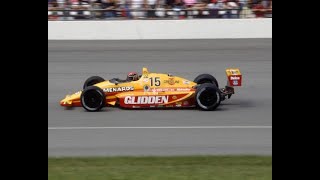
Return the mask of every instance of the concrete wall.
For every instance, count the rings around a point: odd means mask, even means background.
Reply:
[[[48,21],[48,40],[113,40],[148,39],[214,39],[237,38],[272,38],[272,18],[268,18],[264,19],[211,19],[177,20],[130,20],[108,21]]]

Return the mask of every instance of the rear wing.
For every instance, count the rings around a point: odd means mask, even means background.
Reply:
[[[226,68],[226,73],[228,81],[227,80],[227,84],[224,89],[223,87],[221,90],[222,96],[222,100],[226,100],[225,99],[227,96],[229,100],[230,99],[232,95],[232,94],[236,93],[234,91],[234,87],[237,86],[242,86],[242,75],[240,71],[240,69],[236,68],[228,68],[227,70]]]
[[[242,84],[242,75],[239,69],[237,68],[228,68],[227,70],[226,68],[226,73],[228,80],[227,86],[232,86],[230,87],[237,86],[241,86]]]

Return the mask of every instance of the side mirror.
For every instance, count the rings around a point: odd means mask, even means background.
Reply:
[[[114,82],[116,86],[117,84],[118,86],[119,82],[117,80]]]

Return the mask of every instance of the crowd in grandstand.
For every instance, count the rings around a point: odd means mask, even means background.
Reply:
[[[121,18],[126,19],[151,19],[158,18],[156,19],[167,18],[179,19],[188,18],[268,18],[272,17],[272,0],[48,0],[48,20],[63,20],[86,19],[117,19]]]

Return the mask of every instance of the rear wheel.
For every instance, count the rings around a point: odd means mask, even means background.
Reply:
[[[93,76],[89,78],[85,81],[85,82],[83,86],[83,90],[84,89],[87,87],[92,86],[98,83],[105,81],[102,77],[97,76]]]
[[[221,101],[221,93],[219,89],[213,84],[209,83],[204,83],[199,86],[196,91],[196,103],[197,107],[203,110],[209,111],[214,110],[220,105]]]
[[[92,112],[97,111],[99,111],[105,104],[105,99],[106,97],[102,89],[98,87],[94,86],[90,86],[86,88],[85,88],[82,93],[80,99],[82,107],[88,111]]]
[[[194,82],[198,84],[211,83],[217,85],[215,86],[219,88],[218,82],[215,77],[209,74],[200,74],[202,75],[198,75],[194,80]]]

